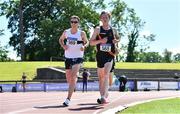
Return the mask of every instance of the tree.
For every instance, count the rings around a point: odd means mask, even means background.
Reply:
[[[162,62],[162,59],[161,54],[160,56],[158,52],[136,52],[135,55],[136,57],[135,62],[145,62],[154,63],[158,63]]]
[[[163,62],[170,63],[172,62],[171,58],[172,54],[172,52],[171,52],[166,49],[165,49],[163,53],[164,57],[163,58]]]
[[[113,15],[112,22],[114,26],[118,28],[118,29],[121,34],[121,36],[123,36],[127,35],[128,41],[127,49],[127,53],[126,62],[134,62],[135,58],[135,48],[140,45],[138,45],[139,41],[142,41],[138,38],[140,38],[140,31],[143,29],[145,22],[144,22],[139,18],[135,12],[135,10],[131,8],[128,8],[126,3],[120,0],[116,0],[111,2],[111,6],[113,7],[112,14]],[[154,41],[154,39],[155,35],[151,34],[150,36],[144,36],[143,38],[147,40],[148,41]]]
[[[0,30],[0,36],[4,35],[4,32],[3,34],[4,30]]]
[[[25,42],[24,37],[24,28],[23,24],[24,26],[23,21],[23,6],[24,0],[20,0],[19,9],[19,22],[20,36],[20,48],[21,52],[20,50],[21,54],[21,61],[24,61],[25,59],[25,44],[24,40]]]
[[[10,59],[7,57],[7,55],[8,51],[3,47],[1,45],[1,41],[0,43],[0,62],[6,61]],[[0,37],[4,35],[3,31],[5,30],[0,30]]]
[[[173,58],[174,62],[180,62],[180,53],[178,53],[174,55]]]
[[[142,40],[140,36],[140,32],[142,29],[145,23],[146,22],[143,22],[140,18],[136,16],[136,14],[133,9],[128,10],[130,11],[130,19],[127,20],[130,20],[130,26],[129,23],[127,27],[127,31],[129,30],[128,38],[129,42],[128,41],[127,55],[126,62],[134,62],[135,58],[135,48],[139,46],[139,44]],[[149,35],[151,36],[143,36],[143,37],[146,41],[147,42],[155,41],[154,40],[155,35],[151,34]]]
[[[6,15],[6,16],[9,20],[8,24],[8,28],[11,30],[12,36],[10,39],[9,45],[14,47],[14,50],[17,50],[18,56],[22,53],[20,42],[24,42],[25,46],[25,60],[50,60],[51,57],[55,57],[59,56],[59,57],[63,58],[63,51],[58,42],[59,37],[62,32],[66,29],[70,27],[69,20],[70,16],[74,15],[78,15],[81,19],[81,24],[80,28],[84,29],[89,35],[89,28],[88,24],[92,23],[96,25],[98,22],[99,24],[98,13],[91,7],[96,8],[100,6],[104,7],[103,6],[102,4],[99,4],[103,2],[103,0],[97,0],[101,2],[100,3],[96,2],[92,2],[90,3],[92,4],[88,5],[82,0],[67,0],[47,1],[49,0],[41,1],[36,0],[20,1],[14,1],[9,0],[2,2],[1,7],[0,14],[2,15]],[[23,3],[23,7],[21,7],[23,12],[23,19],[21,20],[23,24],[19,25],[23,25],[23,29],[20,30],[20,27],[16,24],[19,22],[20,16],[21,13],[18,13],[18,11],[21,11],[19,6],[21,6],[20,2],[24,2]],[[85,54],[88,55],[93,55],[94,49],[95,48],[90,47],[86,50],[90,50]],[[24,30],[24,35],[21,34],[23,36],[24,40],[20,39],[20,37],[21,30]],[[95,57],[85,57],[86,59],[91,60],[95,60]]]
[[[4,48],[0,46],[0,62],[9,61],[10,60],[7,55],[8,51],[4,49]]]
[[[29,1],[21,0],[7,0],[0,4],[0,15],[5,15],[9,19],[8,26],[8,30],[9,28],[12,34],[9,42],[10,46],[13,46],[14,50],[17,51],[18,56],[22,56],[24,51],[24,60],[32,61],[41,60],[45,61],[50,60],[51,57],[58,57],[63,58],[64,52],[62,48],[61,49],[58,40],[61,33],[66,29],[70,27],[69,20],[70,16],[74,15],[78,15],[81,19],[81,24],[80,28],[86,31],[89,38],[89,31],[90,25],[99,25],[99,15],[96,10],[105,9],[106,5],[104,4],[104,0],[98,0],[94,1],[86,0],[40,0],[42,1],[36,0],[27,0]],[[139,33],[143,29],[144,23],[135,13],[134,9],[128,8],[126,3],[120,0],[115,0],[108,3],[112,9],[112,26],[117,28],[121,36],[128,39],[128,45],[123,45],[121,48],[127,49],[127,56],[126,61],[135,61],[135,47],[140,46],[139,42],[141,41]],[[85,53],[85,60],[91,61],[95,61],[95,47],[88,47]],[[154,36],[152,35],[147,37],[142,37],[148,41],[153,41]],[[122,56],[118,55],[119,58],[123,58]]]

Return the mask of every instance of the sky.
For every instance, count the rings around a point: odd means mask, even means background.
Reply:
[[[162,53],[166,48],[174,53],[180,53],[180,0],[125,0],[126,4],[131,8],[134,8],[137,14],[142,20],[146,22],[143,33],[151,33],[156,35],[155,40],[155,41],[150,44],[150,48],[151,47],[148,51],[156,51]]]
[[[175,54],[180,52],[180,0],[124,0],[128,7],[133,8],[137,14],[142,20],[146,22],[144,29],[141,33],[147,34],[151,33],[156,35],[155,40],[155,41],[150,44],[150,49],[146,51],[160,52],[158,53],[162,54],[165,48],[166,49],[167,49]],[[0,29],[5,29],[5,35],[1,36],[0,38],[0,42],[1,46],[4,46],[8,44],[9,38],[11,34],[8,29],[7,31],[7,26],[8,20],[4,17],[0,17]],[[18,59],[16,57],[16,52],[13,51],[12,47],[8,49],[10,51],[8,55],[10,57],[14,59]]]

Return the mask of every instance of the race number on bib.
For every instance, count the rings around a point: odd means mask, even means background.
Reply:
[[[72,45],[76,45],[77,43],[77,39],[75,38],[67,38],[67,44]]]
[[[111,44],[102,44],[101,43],[100,48],[101,51],[110,52],[111,50]]]

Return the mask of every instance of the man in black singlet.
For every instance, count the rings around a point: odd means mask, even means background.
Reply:
[[[114,29],[109,25],[110,15],[110,14],[104,11],[100,14],[100,21],[102,22],[102,26],[100,26],[96,27],[92,36],[90,40],[90,45],[95,46],[96,46],[97,50],[96,56],[97,64],[97,71],[99,79],[99,88],[101,97],[97,99],[97,101],[100,105],[101,104],[107,103],[108,92],[109,86],[109,81],[110,71],[113,65],[113,61],[115,57],[116,49],[115,50],[116,45],[119,41],[119,36],[117,33],[116,29]]]

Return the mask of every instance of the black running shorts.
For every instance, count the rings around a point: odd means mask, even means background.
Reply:
[[[114,58],[113,56],[107,53],[101,52],[97,52],[96,56],[97,64],[98,69],[99,68],[103,68],[104,66],[107,62],[111,62]]]
[[[83,63],[83,58],[66,58],[65,61],[65,69],[72,69],[72,66],[76,64],[80,64]]]

